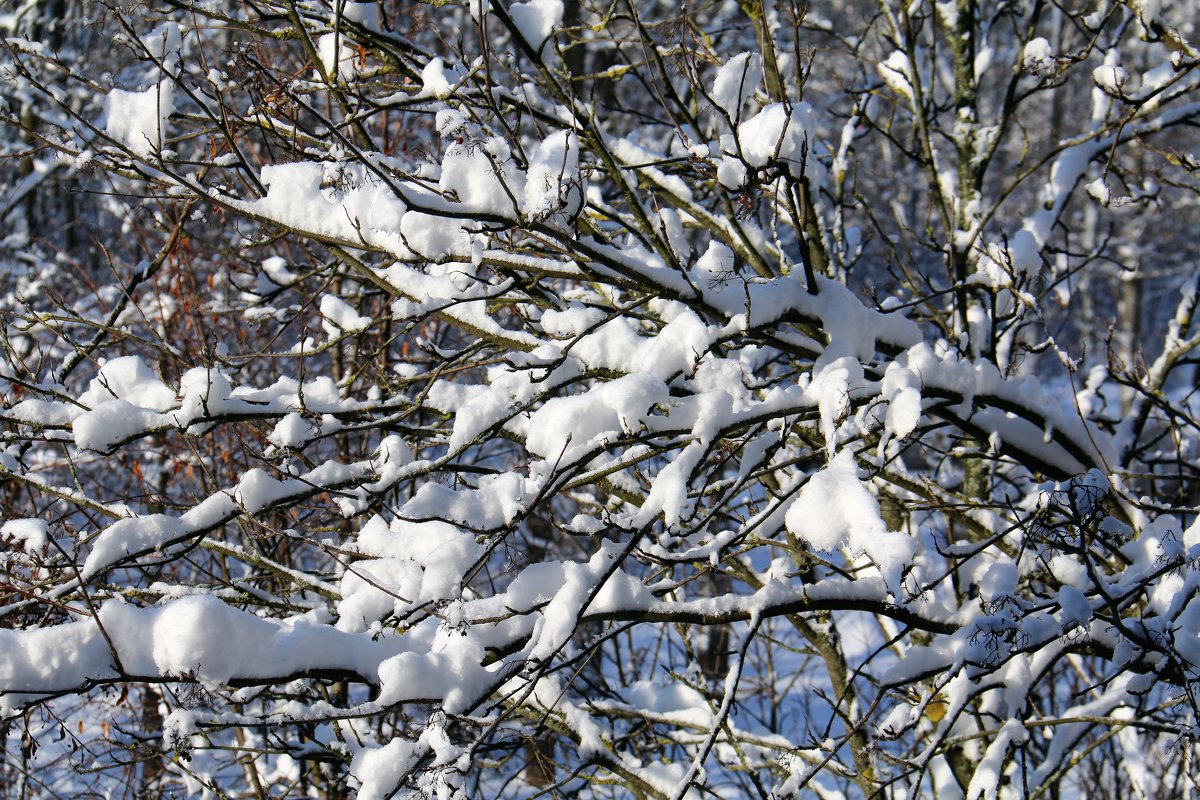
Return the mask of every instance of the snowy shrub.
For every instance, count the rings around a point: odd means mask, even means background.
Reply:
[[[154,0],[124,5],[34,0],[0,13],[0,547],[0,724],[5,744],[0,797],[870,798],[1179,797],[1192,788],[1200,682],[1197,357],[1194,127],[1200,114],[1191,4],[1099,3],[1078,14],[1042,1],[941,3],[701,2]]]

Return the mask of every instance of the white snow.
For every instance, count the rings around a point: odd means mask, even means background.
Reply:
[[[639,430],[655,403],[667,400],[668,388],[659,380],[647,375],[633,374],[605,383],[580,397],[557,397],[544,404],[531,418],[526,446],[529,451],[550,461],[568,464],[622,432]]]
[[[313,426],[298,413],[293,411],[284,416],[276,425],[268,439],[273,445],[280,448],[289,449],[302,447],[312,436],[314,432]]]
[[[46,522],[39,519],[8,519],[0,527],[0,541],[7,542],[14,542],[28,554],[37,554],[46,546],[49,534]]]
[[[507,152],[501,151],[494,155],[485,148],[466,143],[454,143],[448,147],[442,161],[442,168],[439,185],[444,192],[453,192],[462,208],[516,219],[518,210],[515,206],[514,198],[520,198],[524,177],[512,167]]]
[[[752,99],[763,77],[763,63],[760,55],[746,52],[732,58],[719,69],[712,85],[711,94],[713,102],[716,106],[724,111],[735,124],[740,120],[741,110],[746,102]]]
[[[171,79],[165,79],[143,91],[129,91],[113,88],[105,98],[105,131],[111,138],[125,146],[137,156],[147,158],[158,152],[163,146],[165,140],[167,120],[174,111],[175,87]]]
[[[531,153],[525,184],[524,199],[524,213],[534,217],[540,217],[552,212],[561,211],[569,217],[575,217],[581,209],[585,193],[578,173],[579,143],[572,131],[558,131],[539,144]]]
[[[1086,189],[1089,195],[1095,199],[1102,205],[1108,205],[1112,197],[1112,193],[1103,177],[1099,177],[1087,185]]]
[[[1097,86],[1112,94],[1121,94],[1130,76],[1126,70],[1113,64],[1105,64],[1094,69],[1092,75],[1093,80]]]
[[[156,374],[138,356],[123,356],[103,362],[95,378],[89,384],[89,388],[77,398],[84,406],[93,406],[112,398],[123,399],[139,407],[156,411],[165,411],[176,403],[176,393],[162,382]]]
[[[905,438],[915,429],[921,417],[922,407],[919,376],[912,371],[903,367],[898,362],[891,362],[886,369],[880,392],[881,396],[888,400],[885,427],[890,437]]]
[[[345,332],[354,332],[363,330],[369,326],[372,321],[370,317],[358,314],[346,301],[333,294],[324,294],[321,298],[319,307],[322,318],[322,324],[327,334],[333,337]]]
[[[906,54],[897,49],[878,65],[878,73],[887,85],[895,92],[911,102],[913,98],[912,78],[913,74],[911,62]]]
[[[2,545],[12,589],[5,619],[61,621],[42,630],[0,629],[0,714],[107,683],[196,681],[208,688],[163,723],[164,744],[201,749],[240,725],[254,753],[265,730],[312,723],[314,743],[344,754],[361,797],[454,794],[479,763],[469,736],[490,726],[517,745],[540,720],[555,730],[564,767],[585,758],[672,796],[728,793],[728,769],[777,770],[778,784],[834,795],[853,767],[842,743],[808,739],[840,712],[857,721],[877,695],[881,715],[864,723],[930,743],[906,750],[937,792],[965,796],[937,748],[959,739],[975,769],[966,796],[994,798],[1024,739],[1030,688],[1062,668],[1100,670],[1074,710],[1048,704],[1038,712],[1130,718],[1168,656],[1188,669],[1200,662],[1199,522],[1188,529],[1122,484],[1139,414],[1125,414],[1101,353],[1069,351],[1087,384],[1053,379],[1052,340],[1015,364],[1021,335],[1040,336],[1043,288],[1068,306],[1080,289],[1069,212],[1122,220],[1077,197],[1079,186],[1107,210],[1153,189],[1134,173],[1099,172],[1108,155],[1200,110],[1182,100],[1196,85],[1165,35],[1137,50],[1160,54],[1129,76],[1115,37],[1092,62],[1074,62],[1041,36],[1023,44],[997,27],[981,33],[973,66],[982,94],[1004,84],[1033,99],[1080,71],[1091,110],[1061,121],[1059,142],[1038,140],[1036,112],[1014,128],[985,97],[976,116],[941,104],[953,82],[945,50],[888,34],[882,62],[860,65],[855,96],[762,105],[763,54],[712,49],[696,72],[667,79],[706,81],[714,110],[695,125],[630,121],[586,91],[565,101],[545,81],[564,77],[554,43],[612,49],[602,30],[563,31],[564,1],[470,2],[405,59],[403,74],[355,42],[360,23],[386,41],[401,35],[378,3],[311,4],[301,13],[318,57],[288,76],[287,91],[341,127],[348,111],[394,150],[373,153],[353,128],[287,129],[285,104],[264,101],[239,128],[188,176],[142,164],[168,197],[219,199],[232,238],[198,298],[172,294],[193,240],[182,240],[152,279],[126,290],[124,269],[40,318],[46,286],[15,271],[5,338]],[[187,61],[208,44],[206,28],[168,23],[140,41],[162,63],[131,66],[104,102],[103,132],[144,161],[173,139],[181,162],[214,147],[197,127],[217,98],[241,96],[240,78]],[[978,262],[964,289],[977,298],[958,331],[950,293],[922,305],[913,288],[864,287],[863,254],[943,256],[943,233]],[[1056,521],[1052,503],[1107,493],[1098,571],[1032,533],[1035,513]],[[860,696],[833,699],[783,616],[836,626]],[[802,277],[781,191],[804,177],[833,258],[826,276]],[[1031,143],[1024,172],[984,183],[1002,198],[956,196],[954,141],[1016,158],[1009,136]],[[736,665],[723,682],[695,663],[728,632],[737,641],[757,631],[746,665],[770,662],[782,681],[739,695]],[[1190,362],[1189,311],[1182,305],[1144,395],[1184,420],[1191,411],[1162,364]],[[939,119],[915,173],[885,131],[909,131],[918,78]],[[78,150],[70,131],[60,160],[33,158],[34,174],[121,162],[120,191],[139,185],[114,149]],[[1034,729],[1047,737],[1045,778],[1072,758],[1091,722]],[[290,688],[261,690],[328,674],[356,684],[342,709]],[[893,224],[918,235],[931,186],[963,230],[886,239]],[[962,463],[973,454],[992,458],[995,496],[964,502]],[[672,761],[645,757],[607,716],[653,724]],[[612,80],[679,53],[665,38],[659,50],[612,50]],[[207,314],[230,315],[211,330],[234,333],[202,355],[172,336],[178,325],[207,334]],[[757,696],[776,700],[786,722],[766,734],[754,714],[718,715]],[[1145,780],[1140,730],[1118,733],[1130,780]],[[444,44],[484,35],[494,60],[463,63]],[[119,230],[169,225],[155,201]],[[643,71],[616,88],[623,104],[654,88]],[[503,765],[510,793],[528,790],[515,755]],[[884,522],[883,494],[906,507],[903,525]],[[1127,627],[1110,625],[1103,596],[1120,597]],[[961,23],[954,2],[934,3],[941,26]],[[892,180],[900,191],[873,208],[874,184]],[[993,358],[979,342],[1012,321]],[[296,759],[269,755],[279,774],[300,774]],[[798,718],[801,691],[805,712],[830,698],[839,710]],[[43,45],[14,38],[13,52],[46,55]],[[1072,661],[1079,640],[1097,643],[1085,663]],[[1163,9],[1147,0],[1132,5],[1148,22]],[[188,222],[217,224],[217,214],[196,208]],[[195,563],[223,567],[191,580]],[[115,325],[102,315],[128,301]]]
[[[124,399],[114,399],[100,404],[76,418],[73,422],[72,428],[76,445],[83,449],[107,452],[120,443],[138,436],[149,430],[167,425],[169,418],[164,415],[135,405]]]
[[[767,105],[756,115],[738,126],[737,139],[743,159],[753,167],[761,167],[775,161],[782,162],[794,176],[807,175],[819,184],[822,169],[816,156],[818,143],[813,108],[806,103],[791,104],[790,109],[782,103]]]
[[[284,676],[310,669],[348,669],[370,679],[377,675],[380,663],[395,653],[395,644],[375,643],[367,636],[342,633],[324,625],[266,620],[232,607],[211,596],[199,595],[170,601],[156,607],[140,608],[115,599],[101,606],[99,619],[126,674],[151,678],[193,677],[214,686],[236,677]],[[29,631],[0,630],[0,684],[9,692],[0,697],[0,711],[9,712],[28,695],[79,686],[91,679],[111,679],[120,676],[106,640],[94,619],[87,619]]]
[[[1053,66],[1054,52],[1049,42],[1043,37],[1034,37],[1025,44],[1022,51],[1022,65],[1028,70],[1036,72],[1042,72]]]
[[[536,51],[540,51],[555,28],[561,25],[563,17],[563,0],[527,0],[529,2],[513,3],[508,10],[514,24],[525,41]]]
[[[986,602],[994,602],[1002,598],[1010,596],[1015,592],[1017,586],[1018,574],[1016,566],[1010,559],[1002,559],[994,562],[988,566],[979,584],[980,598]]]
[[[856,462],[849,450],[843,450],[834,457],[825,468],[811,476],[787,511],[785,518],[788,530],[818,550],[832,551],[844,546],[867,555],[880,569],[891,591],[898,593],[901,572],[916,552],[915,544],[902,533],[888,532],[882,519],[878,502],[859,478]]]
[[[447,72],[445,63],[441,57],[435,57],[422,69],[422,87],[416,97],[442,99],[449,97],[452,92],[456,76]]]
[[[322,72],[320,76],[323,80],[327,77],[335,81],[350,81],[360,72],[359,56],[356,48],[352,47],[352,42],[348,39],[345,31],[322,34],[317,41],[317,51],[321,62]]]

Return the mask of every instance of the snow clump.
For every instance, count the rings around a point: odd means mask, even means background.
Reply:
[[[107,135],[140,157],[148,157],[162,148],[167,119],[174,112],[174,84],[167,79],[142,91],[129,91],[118,89],[111,90],[105,100],[106,119],[105,128]]]

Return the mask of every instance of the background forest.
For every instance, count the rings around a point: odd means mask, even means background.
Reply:
[[[377,0],[7,0],[0,20],[0,798],[941,798],[1195,798],[1200,678],[1200,440],[1196,130],[1200,98],[1195,4],[1188,2],[665,0]]]

